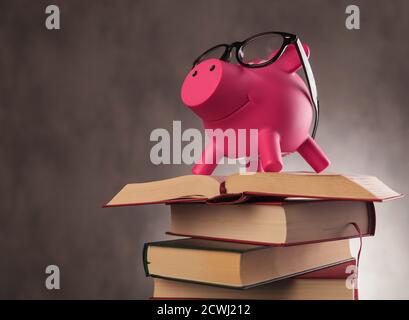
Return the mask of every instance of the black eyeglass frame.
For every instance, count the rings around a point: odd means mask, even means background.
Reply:
[[[207,50],[196,59],[193,64],[193,68],[201,62],[204,57],[214,50],[225,47],[225,49],[220,58],[220,60],[227,62],[231,62],[232,51],[236,48],[236,60],[243,66],[249,68],[259,68],[267,66],[273,63],[279,59],[289,45],[294,44],[301,61],[308,87],[315,115],[313,129],[311,134],[311,138],[315,138],[319,120],[319,102],[315,78],[310,64],[301,42],[297,35],[284,32],[271,31],[269,32],[265,32],[254,35],[241,42],[234,42],[231,44],[219,44]],[[243,50],[249,43],[262,36],[269,35],[280,35],[283,40],[282,45],[275,55],[268,60],[261,63],[245,63],[243,60]]]

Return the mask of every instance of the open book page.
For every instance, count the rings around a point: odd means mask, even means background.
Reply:
[[[401,195],[391,189],[375,177],[369,176],[350,176],[338,174],[287,173],[257,173],[250,175],[232,175],[226,179],[225,186],[228,193],[237,193],[273,195],[287,197],[319,198],[328,199],[350,199],[355,200],[378,201],[400,197]]]
[[[223,181],[221,177],[217,177],[194,175],[188,175],[157,181],[127,184],[106,206],[119,206],[143,204],[167,202],[167,201],[177,199],[206,199],[218,196],[219,194],[220,185],[219,181]]]

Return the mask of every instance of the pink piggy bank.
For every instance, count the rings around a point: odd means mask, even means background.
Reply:
[[[250,156],[250,129],[257,129],[258,148],[257,153],[257,171],[278,172],[282,170],[283,164],[282,159],[283,155],[297,151],[316,172],[321,172],[331,163],[321,149],[311,137],[309,131],[313,116],[313,111],[308,89],[304,82],[295,72],[301,67],[301,62],[294,45],[290,45],[279,59],[270,65],[260,68],[247,68],[237,64],[233,64],[217,59],[206,60],[195,66],[185,78],[181,91],[182,102],[201,118],[206,129],[233,130],[238,133],[239,129],[246,129],[246,147],[241,149],[236,146],[233,156],[237,158]],[[206,147],[199,162],[195,164],[192,172],[196,174],[211,175],[222,157],[233,157],[228,147],[224,142],[210,136],[210,142]],[[304,52],[309,56],[309,48],[303,44]]]

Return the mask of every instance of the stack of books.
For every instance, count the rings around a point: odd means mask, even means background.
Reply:
[[[110,207],[162,203],[170,205],[171,225],[168,234],[183,237],[175,240],[155,242],[145,244],[143,255],[146,274],[154,279],[154,298],[248,299],[357,299],[357,289],[354,285],[357,276],[356,261],[351,254],[348,239],[375,235],[375,212],[374,203],[401,197],[374,176],[350,176],[335,174],[286,173],[257,173],[250,175],[235,175],[224,177],[190,175],[153,182],[128,184],[105,206]]]

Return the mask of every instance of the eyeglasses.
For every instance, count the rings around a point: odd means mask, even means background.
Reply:
[[[279,59],[289,45],[294,44],[303,68],[315,114],[314,120],[314,124],[311,136],[314,138],[318,127],[319,117],[319,103],[316,84],[312,69],[306,54],[299,38],[293,34],[282,32],[264,32],[253,36],[241,42],[235,42],[231,44],[220,44],[207,50],[194,61],[193,66],[194,67],[204,60],[214,58],[229,62],[231,61],[233,49],[236,49],[236,60],[243,66],[249,68],[258,68],[267,66]]]

